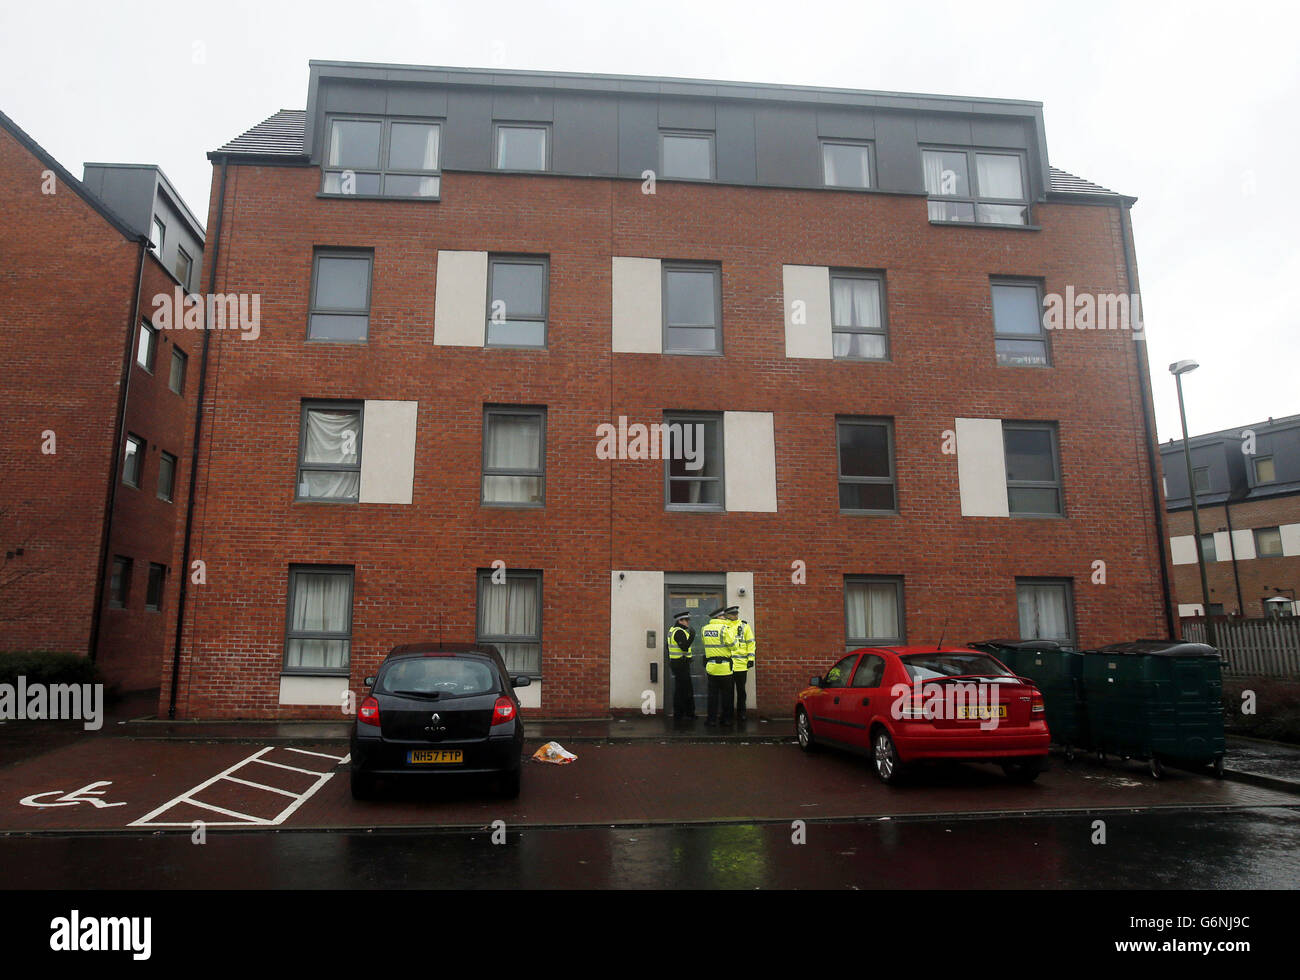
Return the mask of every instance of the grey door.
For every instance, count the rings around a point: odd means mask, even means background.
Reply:
[[[665,636],[676,615],[684,611],[690,615],[690,624],[695,631],[690,664],[694,697],[697,717],[705,717],[707,705],[707,692],[701,633],[713,610],[725,604],[725,586],[681,586],[667,585]],[[674,702],[674,681],[667,657],[667,648],[665,642],[664,657],[664,670],[666,679],[664,713],[671,715]]]

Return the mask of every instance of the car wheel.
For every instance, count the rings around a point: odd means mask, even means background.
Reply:
[[[1008,778],[1016,782],[1029,783],[1037,779],[1043,768],[1042,764],[1037,759],[1010,763],[1003,763],[1001,767]]]
[[[903,774],[903,767],[892,739],[887,730],[879,729],[873,739],[873,757],[877,774],[881,781],[890,785],[898,783],[901,779]]]
[[[798,743],[801,749],[806,752],[816,751],[819,747],[814,738],[809,717],[801,707],[796,713],[796,735]]]
[[[516,799],[520,795],[521,785],[521,770],[517,769],[510,772],[504,773],[500,776],[500,795],[506,799]]]
[[[1164,768],[1161,762],[1154,755],[1149,762],[1149,770],[1152,777],[1157,780],[1162,779],[1164,774]]]
[[[354,800],[368,800],[374,797],[374,781],[373,776],[353,769],[350,774],[351,794]]]

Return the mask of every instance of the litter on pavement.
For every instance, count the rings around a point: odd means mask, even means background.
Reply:
[[[540,747],[531,757],[535,761],[558,764],[566,764],[576,760],[577,756],[565,750],[556,741],[551,741]]]

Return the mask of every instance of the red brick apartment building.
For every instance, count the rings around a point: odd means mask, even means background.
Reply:
[[[153,296],[197,286],[204,240],[202,228],[158,167],[88,163],[79,182],[7,116],[0,114],[0,307],[4,331],[4,370],[0,374],[0,544],[0,651],[68,651],[96,658],[106,681],[125,691],[158,687],[164,653],[174,642],[175,560],[172,551],[183,503],[187,430],[194,409],[195,336],[155,328]]]
[[[1191,437],[1190,445],[1193,479],[1196,489],[1211,614],[1254,618],[1300,616],[1297,598],[1300,587],[1300,416],[1291,416]],[[1159,447],[1164,465],[1174,586],[1180,617],[1201,616],[1204,612],[1183,443],[1179,438]]]
[[[209,256],[217,292],[261,299],[258,338],[213,332],[198,449],[198,492],[187,554],[206,563],[207,583],[188,590],[174,700],[177,717],[332,717],[394,644],[429,638],[493,641],[533,683],[519,692],[532,714],[576,717],[670,705],[663,635],[672,613],[737,602],[758,636],[751,699],[763,713],[784,715],[805,682],[853,645],[1053,635],[1087,644],[1169,633],[1172,623],[1145,349],[1130,330],[1044,330],[1040,312],[1050,293],[1135,294],[1128,199],[1049,166],[1039,103],[655,78],[312,62],[306,110],[282,110],[215,151]],[[674,441],[667,460],[657,449],[662,426]],[[171,672],[163,676],[163,709],[172,708]]]

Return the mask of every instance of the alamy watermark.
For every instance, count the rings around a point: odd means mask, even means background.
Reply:
[[[980,730],[996,729],[1006,714],[1006,708],[999,703],[998,684],[967,682],[915,684],[897,683],[891,689],[891,716],[897,720],[979,720]]]
[[[627,416],[619,416],[617,428],[613,423],[601,423],[596,428],[597,441],[596,454],[598,459],[643,460],[684,459],[686,470],[700,470],[704,465],[704,425],[700,423],[690,424],[678,422],[666,423],[628,423]]]
[[[152,323],[155,328],[167,330],[240,330],[242,340],[256,340],[260,334],[260,294],[187,294],[177,285],[171,294],[159,293],[152,297],[153,308]]]
[[[39,682],[28,684],[25,676],[18,676],[16,684],[0,683],[0,721],[23,720],[82,720],[84,730],[98,731],[103,725],[103,684],[47,684]]]
[[[1068,285],[1064,294],[1050,293],[1045,295],[1042,322],[1046,330],[1129,330],[1136,334],[1144,330],[1139,294],[1076,292],[1073,285]]]

